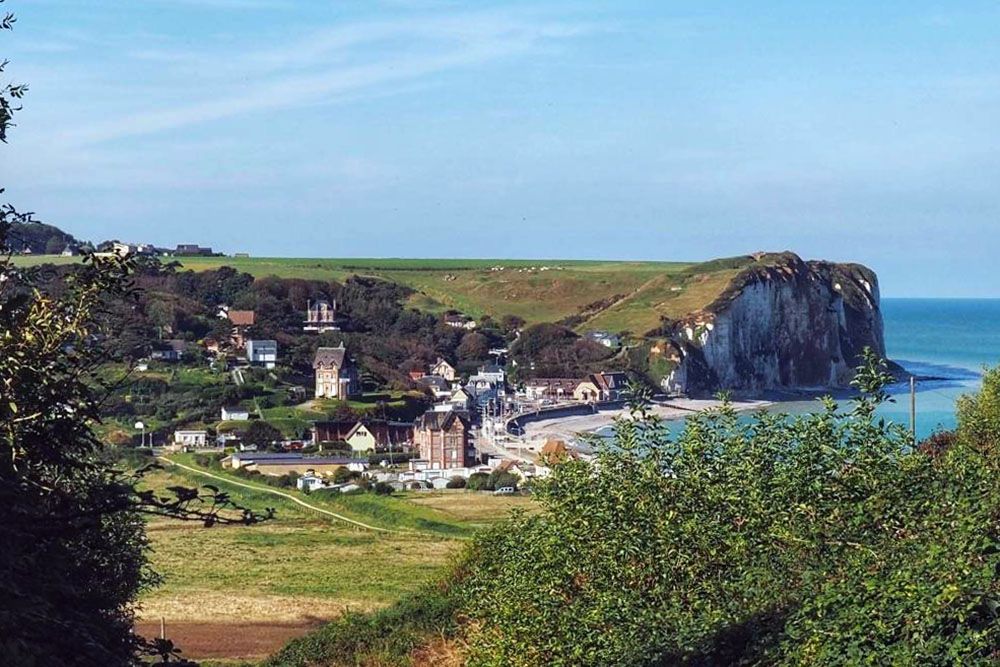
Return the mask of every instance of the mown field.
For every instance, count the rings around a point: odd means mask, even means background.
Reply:
[[[177,259],[184,267],[199,271],[228,266],[258,277],[273,276],[288,278],[343,280],[352,275],[371,275],[403,284],[416,290],[410,305],[432,313],[454,308],[474,317],[515,315],[531,323],[556,321],[579,315],[576,326],[580,331],[603,329],[643,334],[659,325],[660,317],[679,318],[706,306],[727,286],[732,278],[753,260],[746,257],[702,263],[560,260],[448,259],[338,259],[195,257]],[[15,258],[19,264],[34,265],[48,261],[60,264],[74,262],[76,258],[36,256]]]
[[[393,497],[380,497],[369,494],[347,497],[289,492],[311,504],[392,532],[376,532],[347,524],[268,493],[213,480],[173,467],[152,474],[146,483],[159,490],[174,485],[218,484],[241,503],[258,508],[275,507],[276,519],[260,525],[205,528],[198,524],[152,518],[148,530],[153,545],[152,565],[164,578],[163,584],[142,597],[140,631],[158,634],[160,618],[166,622],[167,636],[179,644],[187,657],[231,663],[261,659],[288,641],[349,610],[364,611],[385,607],[441,574],[475,530],[501,518],[514,506],[530,506],[530,499],[455,492],[411,493]],[[176,460],[192,465],[192,458],[181,455]]]

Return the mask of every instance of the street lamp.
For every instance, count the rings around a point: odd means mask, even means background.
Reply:
[[[145,443],[145,423],[140,421],[135,423],[134,428],[141,431],[141,436],[140,447],[144,447]]]

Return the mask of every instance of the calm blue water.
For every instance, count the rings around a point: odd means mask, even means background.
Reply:
[[[954,408],[958,397],[979,388],[983,366],[1000,366],[1000,299],[983,300],[911,299],[884,299],[882,303],[888,357],[918,376],[939,379],[919,381],[917,399],[917,438],[924,438],[937,430],[954,428],[956,422]],[[909,424],[909,385],[892,387],[893,401],[879,411],[887,418],[905,425]],[[792,413],[801,413],[818,409],[814,401],[776,404],[775,410]],[[670,424],[672,431],[682,426],[683,420]]]
[[[955,426],[954,404],[959,395],[977,390],[984,366],[1000,365],[1000,299],[962,299],[956,300],[934,299],[884,299],[882,303],[888,356],[919,376],[936,376],[944,380],[923,381],[918,384],[917,407],[917,432],[921,438],[940,428],[951,428]],[[897,396],[897,404],[886,406],[883,411],[887,417],[907,424],[909,420],[908,398],[904,393]]]

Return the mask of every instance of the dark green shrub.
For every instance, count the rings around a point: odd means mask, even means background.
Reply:
[[[494,490],[508,487],[518,489],[519,477],[507,472],[499,470],[494,470],[489,476],[486,485],[486,490]]]
[[[489,474],[481,472],[478,472],[471,475],[467,481],[466,488],[471,491],[492,490],[492,487],[489,486],[490,478]]]

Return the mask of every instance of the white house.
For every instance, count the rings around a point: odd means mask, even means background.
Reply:
[[[463,388],[459,387],[453,391],[448,401],[448,404],[457,410],[466,411],[471,409],[474,401],[473,396]]]
[[[472,319],[460,314],[449,313],[444,316],[444,322],[445,324],[454,328],[459,328],[467,330],[474,330],[478,324]]]
[[[178,430],[174,432],[174,444],[182,447],[203,448],[207,447],[207,441],[208,435],[206,430]]]
[[[269,369],[274,368],[276,364],[278,351],[277,346],[277,341],[273,340],[248,340],[246,343],[246,358],[252,364],[261,365]]]
[[[620,337],[612,333],[605,331],[592,331],[584,335],[589,340],[597,343],[609,348],[616,349],[621,346],[621,342]]]
[[[245,421],[249,420],[249,412],[247,409],[237,406],[223,406],[221,409],[221,419],[224,421]]]
[[[431,369],[430,374],[436,376],[443,378],[450,382],[454,382],[457,376],[455,368],[444,359],[439,357],[436,363]]]
[[[299,477],[296,483],[298,489],[301,490],[315,491],[329,488],[328,482],[324,478],[314,475],[304,475]]]
[[[506,371],[501,367],[494,364],[489,364],[481,367],[476,375],[471,377],[469,381],[476,380],[484,380],[499,385],[503,385],[506,380]]]

